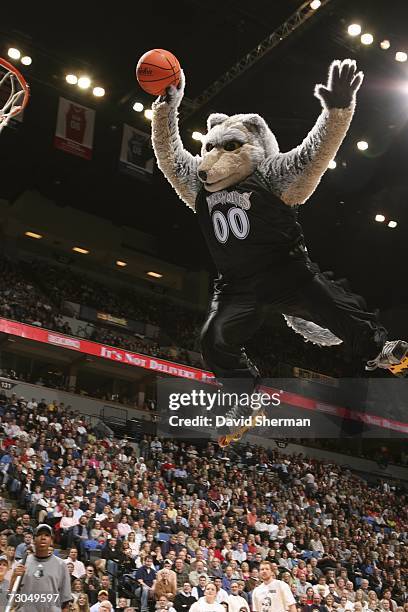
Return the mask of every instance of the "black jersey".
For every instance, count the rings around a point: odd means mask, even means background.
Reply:
[[[287,205],[275,195],[271,191],[256,172],[240,183],[212,194],[201,188],[196,200],[196,210],[202,231],[215,264],[224,281],[229,284],[253,283],[254,279],[281,269],[290,261],[290,254],[294,247],[303,242],[302,228],[298,222],[296,209]]]

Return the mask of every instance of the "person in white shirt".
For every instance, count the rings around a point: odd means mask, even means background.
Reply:
[[[232,558],[237,561],[241,564],[242,562],[246,561],[247,557],[247,555],[243,548],[243,544],[238,542],[236,550],[233,550],[232,554]]]
[[[239,587],[238,582],[233,582],[231,585],[231,592],[226,601],[228,605],[228,612],[249,612],[249,606],[247,602],[243,597],[239,595]]]
[[[296,601],[289,586],[284,582],[275,578],[271,563],[267,561],[264,561],[260,564],[259,573],[263,583],[254,589],[252,595],[252,607],[255,612],[296,612]]]
[[[73,577],[79,579],[85,576],[86,572],[84,564],[78,560],[78,552],[76,548],[70,548],[69,556],[65,559],[65,563],[73,563],[74,567],[73,573]]]
[[[227,591],[222,588],[222,579],[218,577],[214,577],[214,584],[216,588],[217,593],[216,594],[216,599],[217,603],[219,603],[226,602],[228,598],[228,594]]]
[[[217,590],[214,583],[210,582],[206,586],[204,593],[204,597],[201,597],[197,602],[193,603],[190,608],[189,612],[225,612],[224,606],[216,601],[217,597]]]

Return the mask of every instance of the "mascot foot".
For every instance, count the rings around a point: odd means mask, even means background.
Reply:
[[[393,374],[397,376],[404,376],[408,374],[408,342],[400,340],[394,341],[387,341],[384,345],[381,351],[374,360],[368,361],[365,369],[368,371],[372,371],[378,368],[387,369]]]
[[[221,427],[217,428],[218,438],[218,443],[221,448],[225,448],[234,442],[238,442],[248,432],[254,427],[256,426],[256,417],[265,414],[262,409],[254,411],[250,408],[244,408],[237,406],[226,413],[224,423]]]

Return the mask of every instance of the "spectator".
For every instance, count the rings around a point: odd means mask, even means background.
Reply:
[[[189,612],[190,608],[198,599],[192,595],[191,585],[187,580],[183,586],[182,590],[179,591],[174,598],[173,603],[174,609],[178,612]]]
[[[228,607],[229,612],[249,612],[249,607],[246,599],[242,597],[239,593],[239,587],[238,582],[233,582],[231,585],[231,590],[230,594],[227,599]]]
[[[214,584],[211,582],[206,585],[204,597],[200,598],[197,602],[193,603],[191,607],[189,612],[225,612],[225,609],[223,605],[217,601],[217,590]]]

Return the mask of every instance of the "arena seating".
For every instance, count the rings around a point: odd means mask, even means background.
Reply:
[[[181,612],[183,582],[190,582],[196,596],[201,574],[207,580],[221,577],[217,599],[233,605],[231,585],[237,581],[240,593],[251,609],[251,594],[258,581],[259,561],[270,560],[279,576],[291,586],[299,612],[347,612],[403,612],[407,610],[407,551],[408,514],[407,493],[394,483],[370,484],[361,477],[336,465],[308,459],[303,455],[283,455],[281,451],[242,446],[239,452],[222,450],[207,442],[197,446],[181,441],[145,437],[137,446],[126,440],[100,438],[86,419],[54,402],[28,401],[3,395],[0,405],[1,430],[0,471],[2,497],[0,515],[0,554],[7,554],[11,570],[30,542],[33,530],[40,521],[51,524],[55,534],[55,553],[66,559],[71,575],[74,600],[84,591],[91,605],[98,601],[98,592],[106,589],[115,610],[123,610],[128,604],[140,610],[142,601],[151,611],[164,604]],[[136,581],[152,557],[156,583],[146,602]],[[163,575],[170,580],[163,585]],[[163,594],[170,598],[163,604]]]

